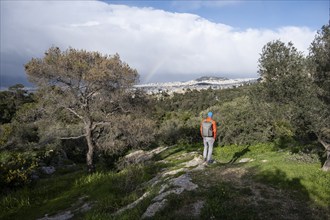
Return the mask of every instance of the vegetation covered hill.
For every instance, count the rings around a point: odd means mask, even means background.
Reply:
[[[52,175],[42,179],[31,186],[22,188],[9,195],[2,197],[1,202],[1,219],[48,219],[44,216],[56,219],[138,219],[142,218],[161,219],[330,219],[330,188],[330,173],[320,171],[320,163],[316,154],[293,154],[287,151],[279,150],[272,145],[236,146],[216,147],[214,156],[215,160],[213,164],[205,167],[201,158],[202,146],[198,145],[178,145],[161,149],[148,158],[146,152],[132,153],[127,157],[125,165],[119,171],[100,171],[91,175],[87,174],[78,168],[73,170],[68,168],[59,170]]]

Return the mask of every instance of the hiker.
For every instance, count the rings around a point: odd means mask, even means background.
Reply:
[[[204,149],[203,154],[204,162],[208,164],[212,163],[211,156],[212,158],[213,145],[215,141],[216,137],[217,130],[216,126],[216,122],[212,119],[213,115],[213,113],[212,112],[208,112],[208,117],[202,121],[200,128],[201,136],[203,137]]]

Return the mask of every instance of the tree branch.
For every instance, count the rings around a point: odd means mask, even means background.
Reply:
[[[84,134],[79,136],[73,137],[65,137],[59,139],[63,140],[76,139],[78,139],[86,136],[86,134]]]
[[[323,145],[326,150],[326,151],[330,151],[330,144],[326,142],[323,140],[322,139],[320,136],[322,136],[317,134],[316,134],[318,141]]]
[[[103,122],[94,123],[92,127],[92,131],[93,130],[98,126],[105,125],[111,125],[111,122],[107,122],[103,121]]]
[[[120,109],[125,113],[130,113],[130,111],[129,110],[125,110],[121,105],[119,105]]]
[[[72,109],[68,107],[65,108],[68,110],[72,113],[79,118],[83,120],[83,117],[77,113],[77,112]]]

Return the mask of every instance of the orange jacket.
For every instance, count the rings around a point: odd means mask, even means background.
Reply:
[[[212,118],[208,117],[202,121],[200,127],[200,132],[202,137],[202,123],[205,121],[210,121],[212,122],[213,134],[214,139],[216,139],[217,129],[216,123]]]

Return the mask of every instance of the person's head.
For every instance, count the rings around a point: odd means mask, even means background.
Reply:
[[[213,114],[212,112],[208,112],[207,116],[211,118],[212,118]]]

